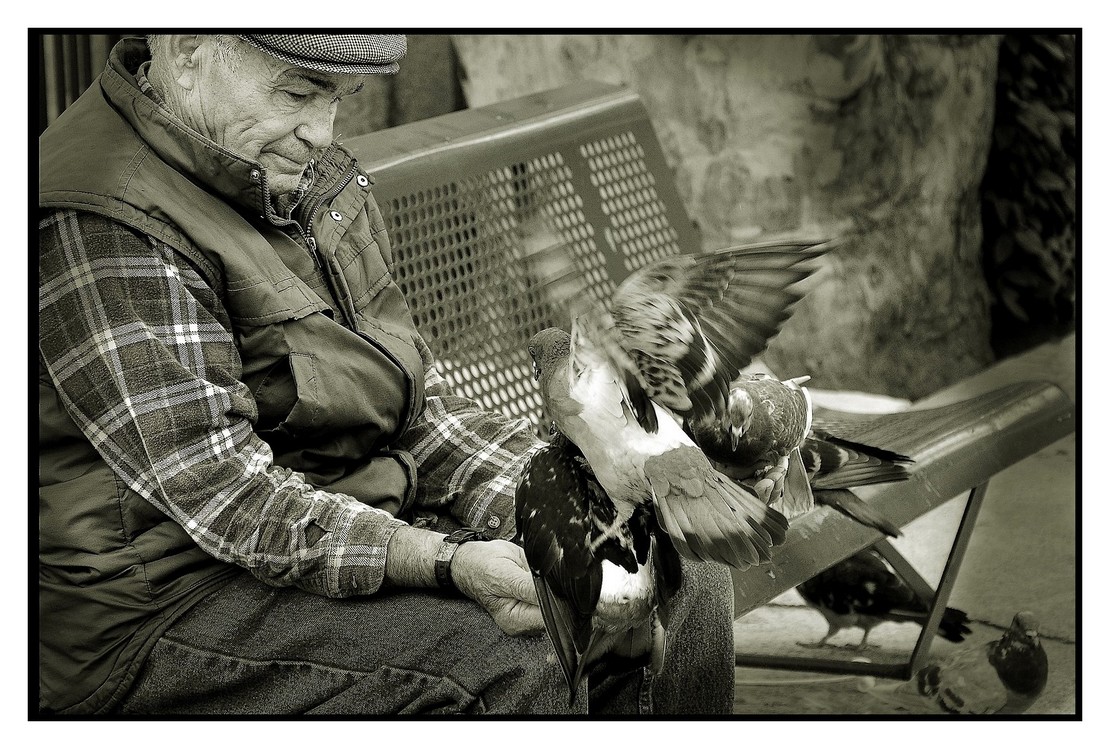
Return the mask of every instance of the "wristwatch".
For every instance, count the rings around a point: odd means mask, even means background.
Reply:
[[[465,527],[454,531],[443,539],[443,543],[437,553],[434,562],[434,572],[437,583],[441,588],[455,590],[456,588],[451,575],[451,562],[457,549],[461,544],[473,541],[487,541],[491,539],[483,530]]]

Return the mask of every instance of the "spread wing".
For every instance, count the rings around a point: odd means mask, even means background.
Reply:
[[[795,242],[745,246],[663,259],[630,275],[619,287],[608,310],[595,309],[580,317],[581,332],[594,346],[605,351],[633,391],[637,385],[652,400],[673,411],[684,413],[722,396],[731,380],[761,352],[786,319],[802,294],[795,285],[816,270],[812,261],[832,248],[830,243]],[[652,415],[632,398],[632,405],[642,423]]]
[[[770,560],[770,546],[784,542],[788,521],[777,511],[768,507],[740,486],[708,466],[708,461],[697,448],[690,446],[667,451],[644,461],[644,474],[651,488],[661,524],[680,553],[698,560],[715,562],[745,569]]]

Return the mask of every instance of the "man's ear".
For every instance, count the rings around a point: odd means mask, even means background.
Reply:
[[[199,56],[198,49],[203,38],[198,35],[167,35],[165,43],[166,55],[169,64],[172,77],[182,88],[191,89],[195,83]]]

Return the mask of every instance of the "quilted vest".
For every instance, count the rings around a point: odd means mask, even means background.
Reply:
[[[148,55],[144,41],[128,38],[114,48],[105,72],[40,138],[40,207],[95,212],[165,242],[191,261],[222,298],[242,360],[243,376],[259,407],[254,431],[272,446],[277,464],[303,473],[316,487],[344,493],[405,518],[416,491],[412,458],[388,445],[423,409],[423,370],[408,309],[390,274],[391,256],[383,220],[368,189],[372,181],[347,151],[336,144],[316,162],[316,181],[293,215],[297,223],[281,222],[270,210],[264,169],[187,130],[139,90],[133,74]],[[204,554],[181,528],[117,478],[69,418],[40,359],[39,613],[41,706],[63,714],[107,711],[123,696],[157,637],[185,610],[229,579],[236,569]]]

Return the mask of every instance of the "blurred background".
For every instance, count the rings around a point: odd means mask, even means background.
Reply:
[[[915,400],[978,371],[994,361],[1074,331],[1076,302],[1076,38],[1071,34],[1018,34],[1005,35],[802,35],[588,34],[413,35],[399,75],[369,78],[363,92],[342,102],[336,125],[337,140],[470,107],[476,107],[587,79],[629,86],[643,97],[687,210],[709,249],[791,233],[844,237],[849,240],[766,354],[767,364],[783,376],[813,374],[815,387],[860,390]],[[123,34],[38,34],[40,132],[102,71],[109,49]]]

